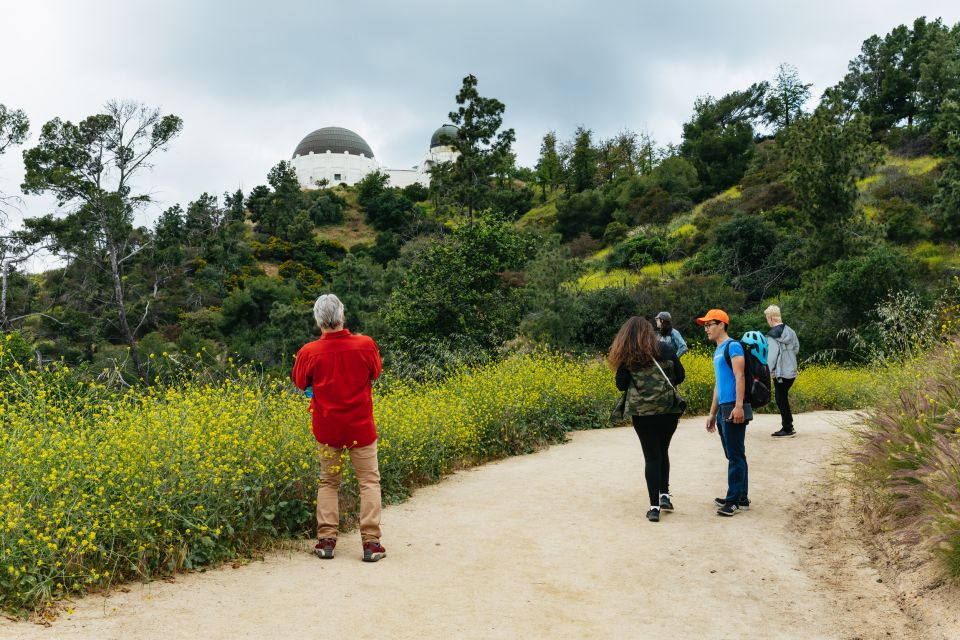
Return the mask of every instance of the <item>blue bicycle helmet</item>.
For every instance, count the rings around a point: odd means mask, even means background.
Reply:
[[[767,364],[768,348],[767,338],[760,331],[749,331],[745,333],[740,341],[742,344],[747,346],[753,351],[760,362],[765,365]]]

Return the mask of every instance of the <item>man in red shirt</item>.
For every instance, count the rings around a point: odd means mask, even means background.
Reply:
[[[333,559],[339,524],[338,496],[344,460],[349,457],[357,478],[360,490],[360,527],[364,561],[375,562],[387,555],[380,542],[381,494],[376,442],[377,434],[372,411],[371,382],[381,374],[382,365],[377,345],[370,337],[352,334],[344,328],[344,306],[333,293],[319,296],[314,306],[314,316],[322,334],[320,339],[304,345],[297,354],[291,377],[295,385],[302,390],[312,387],[310,410],[312,414],[312,430],[320,448],[321,475],[317,496],[318,543],[314,551],[320,558]]]

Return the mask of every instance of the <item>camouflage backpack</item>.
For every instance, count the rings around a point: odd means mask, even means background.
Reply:
[[[631,369],[631,383],[627,390],[625,399],[624,416],[644,415],[682,414],[685,408],[685,401],[665,377],[673,375],[673,360],[658,361],[664,373],[653,363]]]

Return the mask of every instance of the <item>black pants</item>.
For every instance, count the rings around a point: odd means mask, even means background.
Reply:
[[[667,415],[632,416],[633,426],[640,440],[645,460],[645,478],[651,506],[659,506],[659,494],[664,493],[669,493],[669,479],[670,465],[668,453],[670,442],[677,428],[679,418],[679,414],[665,414]]]
[[[783,429],[787,431],[794,431],[793,418],[788,397],[788,392],[795,380],[794,378],[774,378],[775,396],[775,400],[781,415],[781,424]]]

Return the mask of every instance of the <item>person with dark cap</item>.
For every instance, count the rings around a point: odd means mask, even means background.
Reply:
[[[660,341],[672,347],[678,358],[682,356],[688,349],[686,343],[678,330],[673,327],[671,314],[666,311],[661,311],[655,317],[656,326]]]
[[[748,467],[745,452],[745,439],[746,427],[752,418],[752,408],[746,400],[745,367],[745,353],[741,344],[727,334],[730,321],[727,313],[719,309],[711,309],[695,322],[704,328],[707,339],[717,345],[713,358],[715,384],[709,417],[706,422],[706,430],[710,433],[719,431],[724,452],[728,462],[728,485],[726,497],[714,499],[718,516],[732,516],[749,508],[748,489]]]

